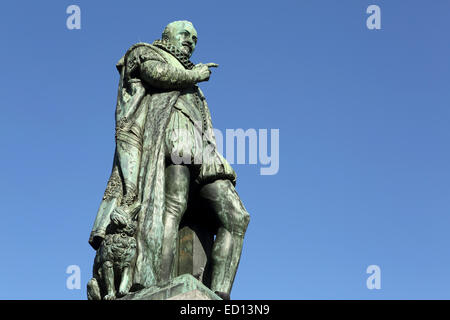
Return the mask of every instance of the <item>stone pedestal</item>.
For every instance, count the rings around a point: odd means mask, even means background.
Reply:
[[[196,207],[188,209],[179,226],[176,254],[172,271],[172,279],[168,282],[162,285],[145,288],[121,298],[118,300],[223,300],[209,289],[211,282],[211,253],[214,241],[214,224],[207,220],[208,215]]]
[[[153,286],[127,295],[118,300],[220,300],[222,299],[218,296],[198,280],[189,274],[184,274],[173,279],[161,286]]]
[[[190,224],[181,227],[178,234],[178,243],[177,256],[175,260],[175,272],[174,277],[186,274],[190,274],[209,288],[211,281],[211,273],[210,260],[211,252],[214,240],[214,234],[194,224]]]

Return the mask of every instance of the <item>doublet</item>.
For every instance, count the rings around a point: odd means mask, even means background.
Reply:
[[[126,78],[132,80],[138,78],[145,84],[151,95],[162,91],[179,90],[180,94],[175,103],[165,130],[165,149],[166,161],[178,164],[185,164],[190,166],[194,173],[196,182],[202,184],[212,182],[218,179],[229,179],[234,185],[236,180],[236,173],[226,160],[217,150],[209,110],[204,97],[194,80],[189,78],[190,74],[188,70],[177,58],[170,53],[155,46],[146,45],[137,47],[131,51],[125,63],[126,67]],[[149,61],[156,63],[150,68],[143,70],[143,64]],[[153,83],[145,80],[152,76]],[[147,71],[147,75],[142,74]]]

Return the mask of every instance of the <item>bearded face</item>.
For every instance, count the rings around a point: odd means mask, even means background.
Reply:
[[[163,34],[163,39],[167,41],[173,45],[178,49],[189,57],[193,54],[197,41],[197,33],[195,29],[191,23],[186,21],[177,21],[173,22],[167,26]]]

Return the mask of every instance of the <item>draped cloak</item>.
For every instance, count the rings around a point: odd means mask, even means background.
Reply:
[[[158,283],[162,248],[162,237],[164,229],[163,216],[165,209],[165,196],[164,192],[165,180],[165,132],[176,102],[180,95],[180,90],[154,90],[147,86],[144,92],[137,92],[138,97],[133,97],[129,90],[130,82],[126,69],[135,62],[128,59],[138,48],[142,48],[158,56],[158,49],[149,44],[139,43],[132,46],[117,64],[117,68],[120,73],[119,86],[116,109],[116,135],[121,122],[122,110],[127,108],[129,103],[138,103],[137,111],[134,117],[143,117],[142,126],[134,127],[142,139],[139,143],[142,147],[137,185],[137,198],[142,204],[137,216],[138,225],[136,234],[137,248],[136,258],[133,264],[133,285],[140,287],[147,287]],[[125,184],[120,170],[118,153],[116,148],[111,175],[109,180],[93,226],[89,241],[92,247],[97,250],[106,234],[110,223],[110,215],[115,208],[123,203]],[[202,92],[198,88],[203,104],[203,111],[205,115],[205,126],[204,139],[213,146],[222,169],[217,171],[216,178],[225,178],[230,180],[235,184],[236,175],[224,158],[217,152],[215,138],[213,133],[210,112]],[[132,122],[136,120],[131,116],[128,120]],[[159,55],[160,61],[164,60],[163,56]],[[214,171],[215,164],[211,164],[208,168],[212,166]],[[224,171],[232,174],[223,175]]]

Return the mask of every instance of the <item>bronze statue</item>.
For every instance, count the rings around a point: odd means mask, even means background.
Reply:
[[[210,289],[225,300],[229,297],[240,259],[244,236],[250,218],[235,189],[236,173],[217,150],[209,109],[204,96],[197,84],[210,79],[211,68],[219,66],[213,63],[194,65],[190,60],[198,39],[196,30],[189,21],[174,21],[164,29],[161,40],[156,40],[152,44],[138,43],[131,47],[117,65],[120,76],[116,113],[116,148],[112,172],[92,230],[89,242],[95,250],[101,250],[113,225],[125,226],[132,221],[136,222],[136,252],[129,268],[130,285],[122,284],[118,296],[127,294],[128,290],[134,291],[156,285],[162,285],[173,277],[177,238],[180,222],[190,203],[199,203],[208,211],[216,236],[211,253],[211,278]],[[107,289],[108,276],[100,276],[94,272],[94,277],[87,286],[90,299],[111,298],[115,291]],[[98,268],[96,259],[94,271]]]

